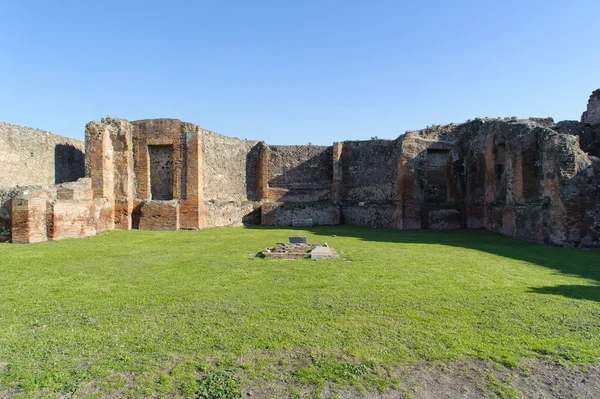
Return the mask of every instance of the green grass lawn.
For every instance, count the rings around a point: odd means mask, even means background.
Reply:
[[[483,231],[404,231],[338,226],[301,230],[261,228],[229,228],[173,232],[115,231],[99,237],[28,245],[0,244],[0,395],[39,396],[57,394],[135,396],[180,396],[231,397],[247,387],[271,383],[284,384],[291,398],[308,389],[317,397],[324,386],[355,386],[361,389],[385,389],[394,385],[393,369],[415,362],[450,362],[467,359],[492,360],[510,368],[531,357],[569,365],[592,364],[600,360],[600,252],[547,247],[513,240]],[[307,234],[310,242],[326,242],[340,253],[342,260],[316,262],[309,260],[267,260],[253,257],[259,251],[297,233]]]

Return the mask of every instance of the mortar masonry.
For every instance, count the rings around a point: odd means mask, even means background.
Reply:
[[[109,229],[200,229],[245,224],[291,226],[294,220],[312,218],[315,225],[340,223],[397,229],[483,228],[517,238],[545,244],[579,247],[600,247],[600,122],[595,119],[599,112],[599,91],[593,93],[581,121],[476,119],[467,123],[431,127],[409,132],[394,140],[340,141],[331,146],[269,146],[267,143],[222,136],[189,123],[173,119],[134,120],[108,119],[86,125],[85,168],[88,177],[77,182],[51,186],[42,185],[56,182],[56,178],[76,181],[82,168],[83,155],[61,163],[57,157],[53,165],[55,182],[48,177],[41,183],[25,173],[14,177],[0,176],[11,186],[0,191],[0,234],[11,233],[13,243],[88,236]],[[4,142],[19,142],[8,137],[6,126],[1,124]],[[15,187],[16,184],[40,184],[37,188]],[[28,149],[23,147],[15,158],[26,157]],[[77,143],[63,143],[81,149]],[[49,137],[46,142],[59,142]]]

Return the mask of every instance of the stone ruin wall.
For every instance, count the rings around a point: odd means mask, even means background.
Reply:
[[[341,222],[347,224],[384,228],[394,228],[398,227],[396,216],[398,201],[398,160],[400,153],[399,140],[381,140],[377,139],[368,141],[350,141],[337,143],[339,154],[339,162],[337,170],[338,180],[336,189],[341,215]]]
[[[333,152],[332,147],[307,145],[303,146],[269,146],[263,143],[261,150],[263,179],[261,181],[263,185],[261,193],[261,224],[269,226],[285,225],[291,226],[295,220],[311,219],[315,225],[330,225],[339,224],[339,208],[333,201],[332,192],[333,170],[332,166]]]
[[[2,171],[0,175],[0,188],[11,188],[16,186],[35,185],[43,186],[72,181],[84,176],[84,142],[59,136],[40,130],[0,122],[0,161],[2,165]]]
[[[600,124],[600,89],[596,89],[591,95],[588,102],[587,110],[582,114],[581,123],[586,124]]]
[[[0,122],[0,162],[3,166],[0,170],[0,240],[7,240],[10,236],[12,199],[26,188],[42,187],[59,183],[71,182],[84,177],[84,143],[78,140],[70,139],[41,130]]]
[[[258,175],[259,141],[242,140],[223,136],[206,130],[202,130],[204,173],[204,203],[207,213],[207,225],[216,227],[227,226],[240,226],[244,224],[260,224],[260,215],[258,202],[259,198],[257,183]]]
[[[13,210],[13,242],[28,242],[91,235],[103,230],[136,228],[158,230],[248,225],[290,226],[298,219],[311,219],[315,225],[353,224],[378,228],[432,229],[483,228],[516,238],[547,244],[581,247],[600,247],[600,165],[599,124],[567,121],[554,124],[553,119],[506,120],[486,119],[429,128],[407,133],[395,140],[346,141],[327,146],[270,146],[266,143],[225,137],[178,120],[162,119],[129,122],[123,120],[110,119],[91,123],[86,127],[86,161],[89,179],[43,190],[31,190],[12,201],[18,206]]]

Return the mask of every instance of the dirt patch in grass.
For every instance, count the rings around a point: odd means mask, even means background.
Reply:
[[[527,360],[518,367],[508,367],[495,362],[473,359],[457,362],[441,364],[422,363],[393,370],[392,385],[379,391],[366,389],[363,385],[348,387],[329,382],[321,386],[300,386],[282,382],[263,383],[244,387],[244,396],[261,399],[272,398],[301,398],[394,399],[400,398],[415,399],[456,398],[472,399],[487,398],[597,398],[600,391],[600,365],[581,367],[568,367],[539,360]]]

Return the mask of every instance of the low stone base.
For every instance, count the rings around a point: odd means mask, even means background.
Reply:
[[[428,212],[428,227],[435,230],[456,229],[461,229],[461,215],[459,210],[453,209],[439,209],[437,210],[433,210]]]
[[[295,259],[310,258],[314,260],[320,260],[337,259],[340,257],[333,248],[328,247],[326,243],[322,247],[320,244],[298,243],[293,243],[287,244],[279,243],[275,247],[266,249],[261,253],[263,258],[278,259]]]
[[[179,209],[179,202],[175,200],[170,201],[152,201],[144,202],[141,207],[141,215],[139,225],[140,230],[180,230]]]
[[[339,259],[339,255],[337,253],[334,249],[330,247],[318,246],[311,253],[311,259],[316,260],[320,260]]]
[[[329,202],[284,203],[268,202],[261,205],[261,224],[265,226],[298,226],[297,221],[311,219],[312,225],[338,225],[340,222],[340,216],[339,205]]]

